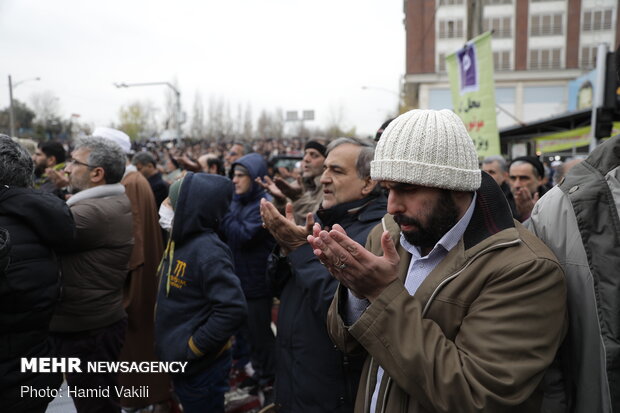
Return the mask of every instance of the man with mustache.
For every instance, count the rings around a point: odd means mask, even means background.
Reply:
[[[566,332],[566,293],[562,269],[549,249],[514,219],[501,190],[489,175],[480,171],[473,142],[459,117],[451,111],[413,110],[400,116],[390,123],[379,141],[371,167],[371,176],[389,191],[387,214],[369,235],[365,249],[353,242],[337,224],[328,233],[315,226],[309,240],[319,258],[340,282],[328,315],[328,330],[335,345],[348,354],[368,353],[354,408],[356,412],[540,412],[539,385]]]

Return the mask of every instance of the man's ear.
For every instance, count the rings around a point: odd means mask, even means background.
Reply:
[[[105,184],[105,170],[101,167],[94,167],[90,172],[91,178],[91,182],[95,183],[96,184]]]
[[[57,160],[55,156],[56,155],[52,155],[47,157],[47,167],[51,167],[57,164]]]
[[[377,184],[377,181],[371,179],[371,177],[366,177],[364,180],[364,185],[362,189],[362,193],[364,197],[370,194],[373,190]]]

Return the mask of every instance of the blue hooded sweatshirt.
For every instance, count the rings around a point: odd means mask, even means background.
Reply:
[[[156,351],[162,361],[189,361],[185,374],[197,373],[210,365],[230,344],[229,340],[238,330],[247,317],[247,305],[238,279],[234,274],[230,249],[219,237],[217,231],[222,218],[228,209],[233,190],[232,182],[227,178],[216,175],[189,172],[183,179],[175,211],[171,238],[159,268],[160,284],[156,308],[155,329]]]
[[[238,160],[231,166],[241,165],[248,170],[252,183],[250,190],[243,194],[235,194],[229,212],[224,218],[223,229],[227,242],[233,253],[235,268],[235,272],[241,281],[242,288],[247,298],[257,298],[272,297],[272,292],[266,278],[267,260],[275,244],[275,240],[266,229],[262,227],[262,221],[260,213],[260,202],[261,198],[269,199],[261,186],[254,181],[258,177],[264,177],[267,173],[267,163],[259,153],[249,153]]]

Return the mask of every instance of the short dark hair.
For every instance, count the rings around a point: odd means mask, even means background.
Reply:
[[[34,163],[28,151],[19,144],[7,136],[0,134],[0,185],[4,185],[25,188],[32,187],[34,174]]]
[[[152,164],[155,168],[157,165],[154,156],[149,152],[145,151],[142,151],[135,154],[132,159],[132,164],[135,165],[139,164],[143,165]]]
[[[224,176],[225,174],[225,170],[224,165],[222,161],[219,157],[211,157],[207,158],[207,168],[211,168],[212,165],[216,165],[217,174],[220,175]]]
[[[54,141],[47,141],[39,143],[38,147],[47,157],[54,156],[56,160],[57,164],[65,162],[66,158],[66,153],[64,148],[61,143]]]

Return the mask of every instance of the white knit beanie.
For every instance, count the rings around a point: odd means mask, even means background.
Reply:
[[[475,191],[481,186],[481,173],[479,167],[477,154],[473,142],[460,118],[450,110],[412,110],[399,116],[390,123],[383,133],[376,147],[374,159],[371,163],[371,179],[400,182],[459,191]]]

